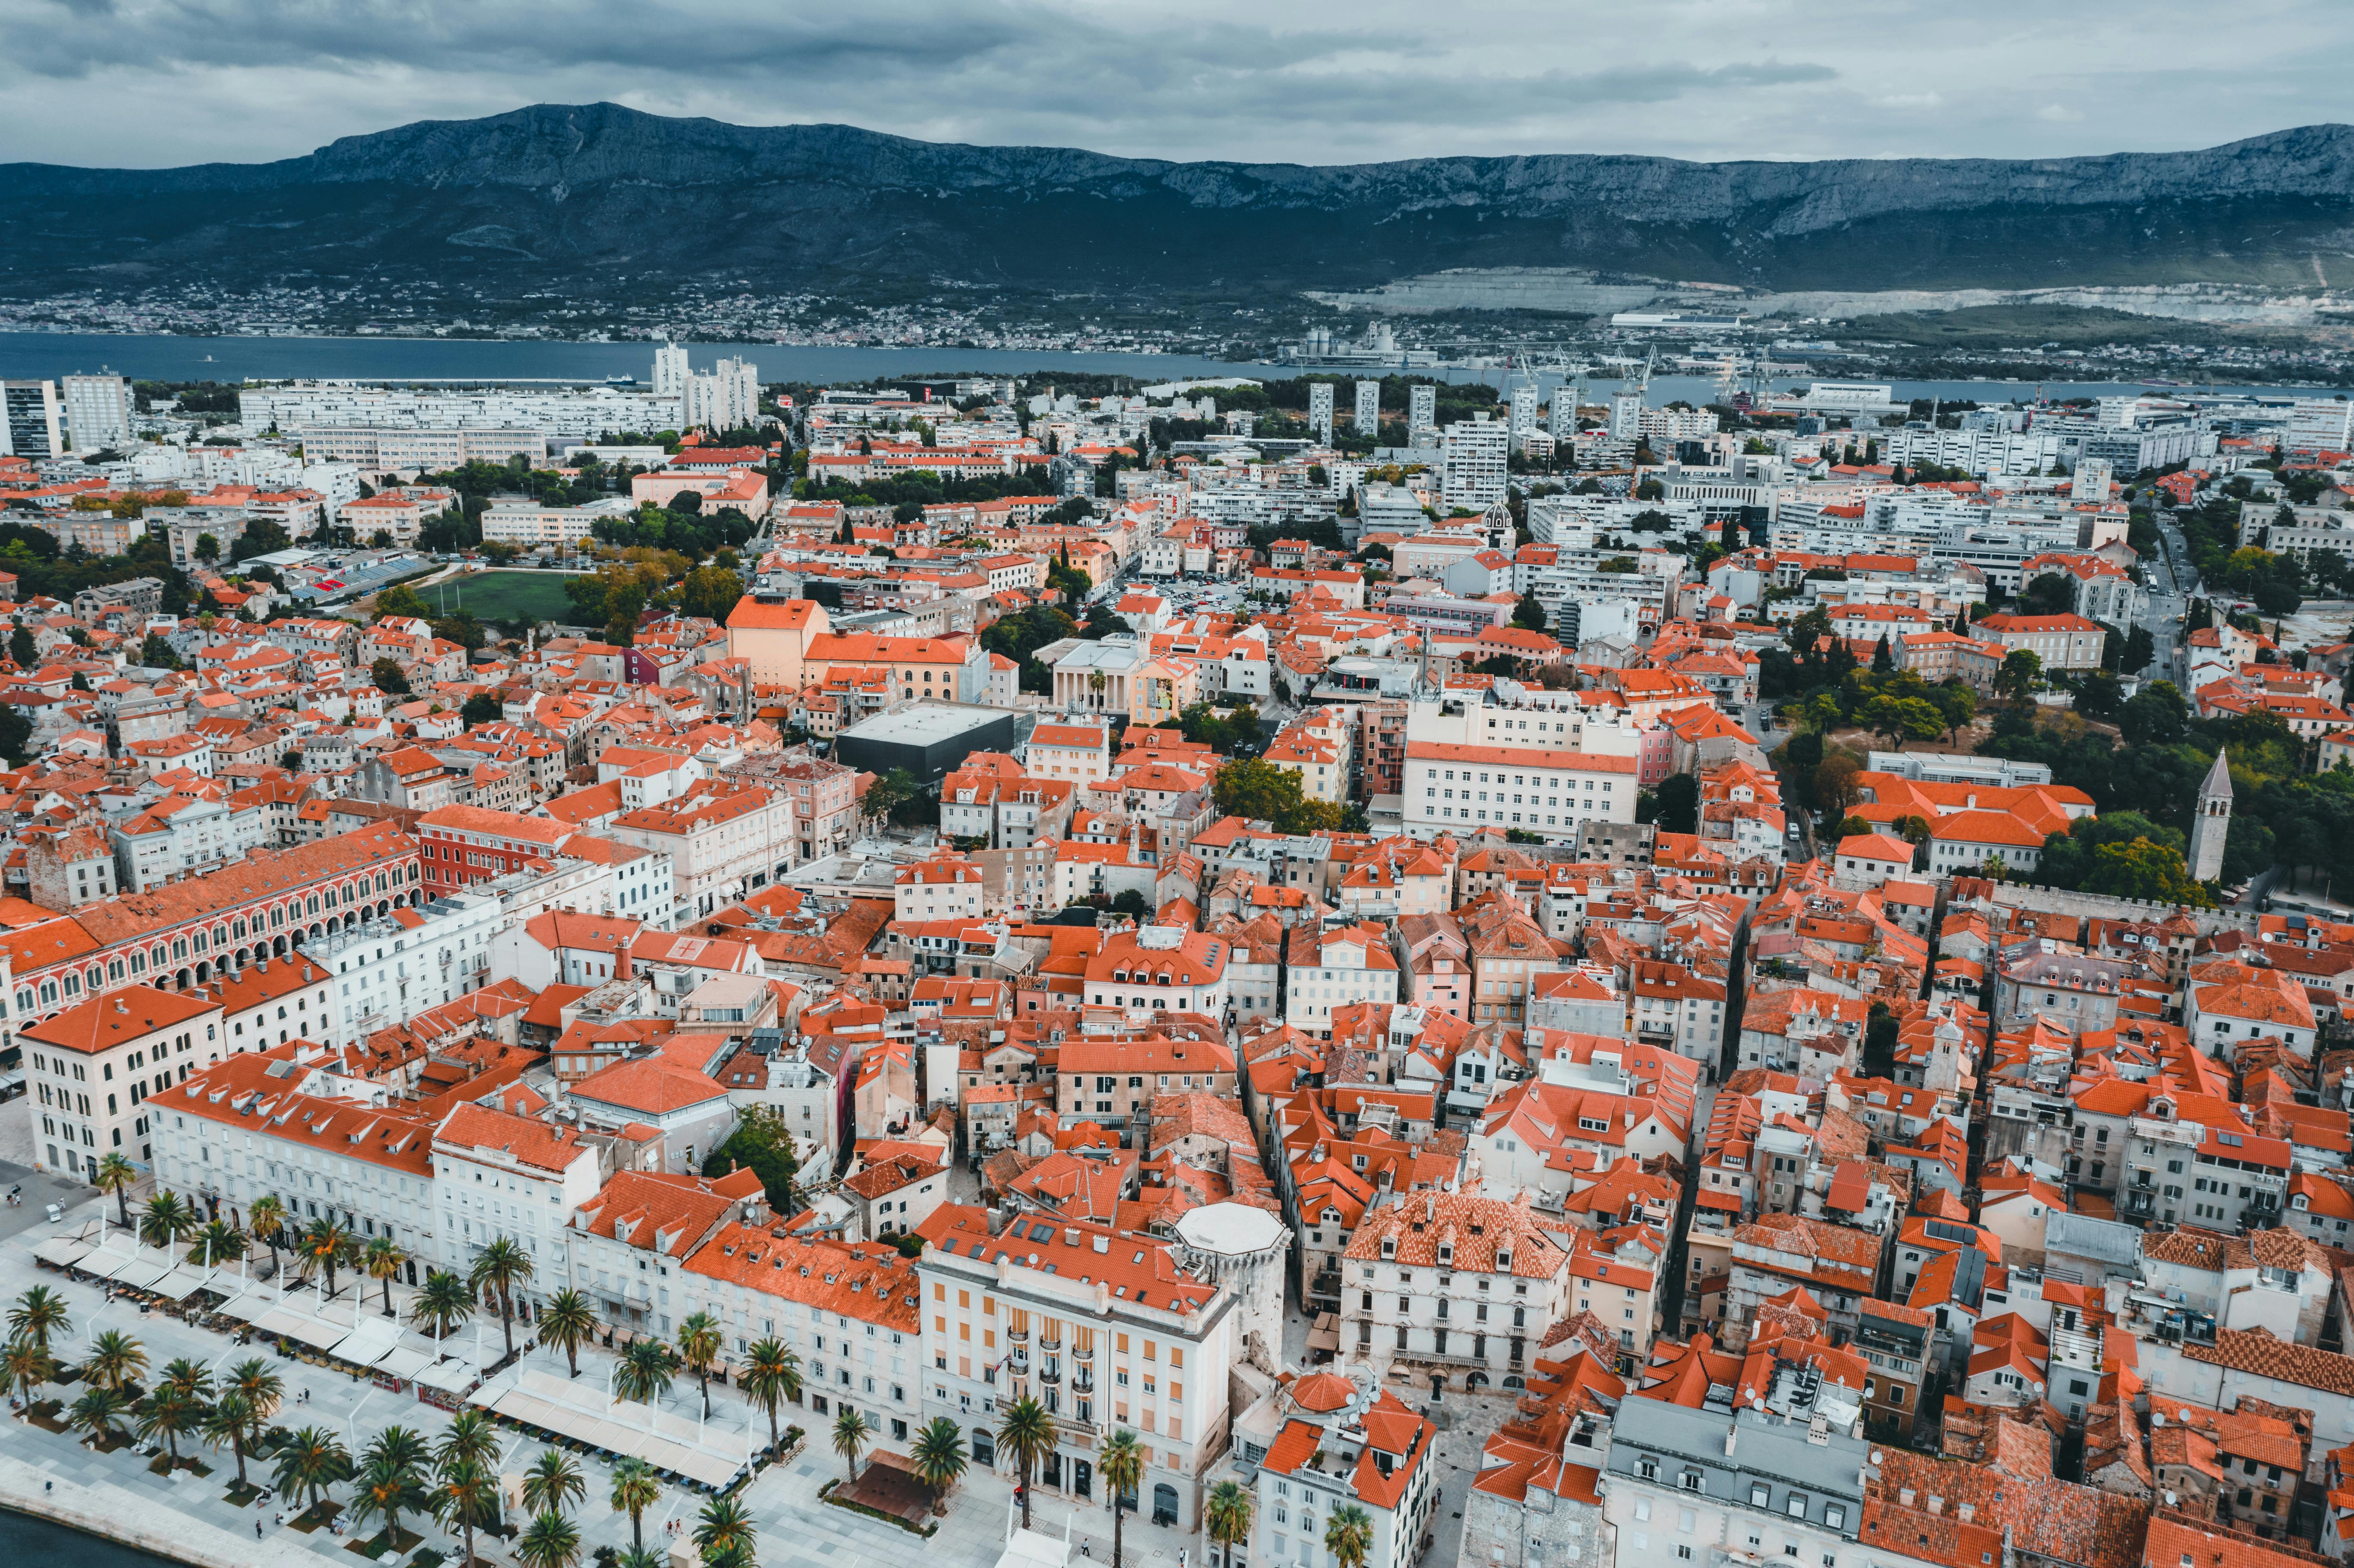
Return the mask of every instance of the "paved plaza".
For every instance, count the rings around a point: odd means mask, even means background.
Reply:
[[[929,1540],[820,1500],[820,1487],[844,1475],[843,1462],[829,1446],[830,1422],[789,1405],[779,1419],[811,1430],[799,1456],[758,1473],[742,1493],[758,1525],[761,1568],[878,1568],[920,1561],[950,1568],[988,1568],[998,1559],[1013,1496],[1011,1476],[975,1472],[960,1483]],[[154,1368],[184,1355],[217,1369],[259,1353],[285,1379],[287,1404],[276,1419],[289,1428],[317,1424],[337,1431],[355,1452],[386,1425],[407,1425],[437,1442],[450,1417],[437,1406],[339,1370],[276,1355],[262,1340],[240,1347],[232,1337],[122,1299],[107,1305],[101,1288],[35,1266],[32,1247],[94,1219],[100,1202],[86,1189],[61,1225],[30,1224],[0,1240],[0,1294],[11,1298],[37,1281],[61,1292],[76,1316],[60,1349],[73,1361],[89,1324],[122,1330],[141,1340]],[[224,1500],[235,1467],[227,1451],[196,1450],[214,1473],[165,1479],[131,1449],[99,1456],[67,1435],[14,1420],[0,1422],[0,1459],[74,1488],[96,1488],[101,1512],[119,1512],[121,1499],[141,1499],[253,1543],[259,1520],[264,1543],[251,1557],[274,1568],[306,1560],[353,1568],[352,1536],[299,1532],[274,1522],[285,1506],[273,1497],[241,1510]],[[1071,1537],[1074,1563],[1110,1561],[1110,1518],[1105,1508],[1040,1489],[1033,1499],[1033,1529]],[[629,1519],[607,1508],[610,1467],[595,1454],[580,1453],[588,1499],[577,1512],[585,1563],[599,1546],[629,1547]],[[1204,1542],[1129,1517],[1126,1562],[1151,1568],[1174,1568],[1182,1550],[1201,1568]],[[674,1521],[682,1542],[707,1493],[673,1486],[645,1520],[649,1547],[663,1548]],[[737,1390],[713,1388],[713,1423],[741,1431],[753,1412]],[[615,1358],[593,1346],[581,1351],[578,1387],[603,1391]],[[693,1378],[684,1376],[660,1408],[692,1421],[698,1413]],[[517,1431],[503,1468],[518,1471],[540,1450],[541,1441]],[[429,1520],[407,1521],[453,1563],[458,1543]],[[561,1355],[535,1350],[525,1365],[562,1378]],[[502,1541],[478,1537],[478,1555],[501,1563],[514,1561]],[[487,1356],[495,1359],[496,1324],[482,1326]],[[378,1285],[369,1284],[369,1310],[380,1310]],[[249,1464],[249,1475],[267,1480],[267,1466]],[[395,1287],[395,1308],[404,1308],[406,1292]],[[345,1283],[338,1302],[348,1303],[353,1287]],[[1432,1560],[1452,1564],[1452,1547]]]

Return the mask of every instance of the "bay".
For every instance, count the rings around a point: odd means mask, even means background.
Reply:
[[[51,1520],[28,1514],[1,1513],[0,1535],[5,1535],[10,1568],[178,1568],[173,1561],[80,1531]]]

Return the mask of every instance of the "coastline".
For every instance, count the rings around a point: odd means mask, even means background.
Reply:
[[[154,1502],[111,1484],[89,1485],[59,1478],[13,1456],[0,1456],[0,1509],[195,1568],[289,1568],[316,1562],[315,1554],[267,1534],[260,1540],[247,1539],[186,1515],[166,1514],[160,1519]],[[22,1429],[10,1422],[9,1433]]]

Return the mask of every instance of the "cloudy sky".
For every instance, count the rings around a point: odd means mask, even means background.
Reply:
[[[333,139],[422,119],[477,117],[541,101],[614,101],[646,111],[764,124],[832,121],[932,140],[1074,145],[1133,155],[1337,163],[1424,155],[1584,152],[1749,158],[1925,155],[2036,156],[2194,147],[2348,115],[2342,63],[2354,41],[2354,7],[2340,0],[2242,0],[2224,10],[2191,0],[1976,1],[1858,0],[1834,8],[1788,0],[1490,0],[1479,6],[1378,0],[1191,0],[1178,7],[1082,0],[0,0],[0,160],[151,166],[294,155]]]

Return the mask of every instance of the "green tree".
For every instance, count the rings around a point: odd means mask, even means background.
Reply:
[[[197,559],[207,564],[217,562],[220,553],[219,540],[211,533],[202,533],[198,537],[194,547],[194,553]]]
[[[1098,1472],[1105,1484],[1114,1522],[1114,1543],[1111,1568],[1121,1568],[1123,1558],[1123,1526],[1125,1511],[1133,1507],[1145,1466],[1145,1452],[1135,1432],[1124,1428],[1117,1431],[1106,1443],[1098,1457]]]
[[[681,608],[687,616],[705,618],[723,624],[743,594],[742,579],[736,571],[716,565],[695,567],[685,578],[681,594]]]
[[[610,1502],[614,1510],[624,1512],[630,1517],[634,1549],[642,1552],[642,1515],[660,1499],[662,1489],[660,1477],[651,1465],[637,1457],[624,1457],[613,1464]]]
[[[451,1329],[473,1315],[474,1299],[465,1282],[451,1272],[429,1268],[424,1285],[411,1299],[409,1308],[411,1322],[430,1330],[437,1342],[444,1340]]]
[[[1816,769],[1814,777],[1814,796],[1821,810],[1841,819],[1861,798],[1861,788],[1855,778],[1861,770],[1854,757],[1841,750],[1827,756]]]
[[[1922,698],[1880,696],[1872,698],[1857,715],[1859,721],[1868,729],[1889,739],[1899,751],[1907,739],[1932,740],[1946,733],[1946,721],[1939,707]]]
[[[130,1404],[128,1397],[119,1390],[104,1386],[91,1386],[66,1412],[66,1425],[87,1434],[89,1440],[102,1446],[110,1445],[121,1436],[116,1425]]]
[[[143,667],[177,670],[183,667],[182,662],[161,633],[148,632],[143,639],[138,662]]]
[[[437,1467],[461,1463],[493,1464],[499,1457],[504,1446],[498,1428],[486,1412],[472,1407],[456,1414],[445,1430],[434,1456]]]
[[[182,1357],[167,1364],[153,1390],[134,1408],[134,1429],[143,1439],[161,1438],[166,1448],[169,1466],[177,1467],[177,1440],[196,1431],[203,1420],[212,1391],[210,1374],[202,1364]]]
[[[711,1499],[703,1506],[690,1538],[707,1565],[729,1564],[736,1568],[751,1568],[757,1545],[757,1527],[751,1513],[738,1496],[730,1494]]]
[[[2179,690],[2169,681],[2155,681],[2144,686],[2124,704],[2119,715],[2120,732],[2126,744],[2136,747],[2166,747],[2179,745],[2188,735],[2189,712]]]
[[[503,705],[498,697],[489,693],[476,693],[467,698],[461,708],[461,718],[469,729],[502,721],[504,715]]]
[[[528,1284],[534,1277],[535,1265],[531,1255],[511,1236],[500,1235],[475,1255],[470,1271],[469,1285],[473,1291],[490,1290],[498,1299],[505,1354],[511,1358],[514,1353],[513,1337],[514,1295],[518,1288]]]
[[[786,1399],[800,1400],[801,1390],[801,1361],[796,1353],[772,1336],[752,1344],[737,1380],[748,1399],[765,1410],[771,1430],[771,1448],[782,1441],[777,1425],[779,1404]]]
[[[909,771],[901,768],[895,768],[875,778],[860,803],[861,814],[872,823],[878,823],[888,819],[898,807],[915,799],[920,793],[921,786]]]
[[[1365,1510],[1354,1504],[1345,1504],[1331,1510],[1327,1519],[1323,1542],[1340,1568],[1364,1568],[1373,1543],[1373,1524]]]
[[[1551,619],[1541,600],[1531,591],[1522,595],[1516,606],[1511,620],[1513,625],[1542,632],[1549,632],[1551,629]]]
[[[371,663],[370,670],[372,683],[382,693],[394,695],[411,695],[411,686],[406,674],[398,662],[390,657],[379,657]]]
[[[708,1375],[724,1345],[724,1335],[719,1322],[707,1311],[697,1311],[682,1319],[677,1333],[677,1348],[682,1361],[697,1377],[701,1395],[704,1419],[709,1418]]]
[[[1059,1439],[1051,1418],[1039,1400],[1026,1395],[1002,1407],[996,1436],[999,1446],[1014,1460],[1021,1484],[1023,1528],[1029,1529],[1030,1483],[1035,1466],[1055,1450]]]
[[[835,1452],[844,1457],[847,1463],[850,1481],[854,1484],[857,1477],[857,1460],[859,1454],[871,1441],[873,1429],[864,1414],[853,1406],[838,1404],[832,1436],[832,1445]]]
[[[1255,1500],[1252,1492],[1237,1481],[1226,1480],[1216,1483],[1208,1495],[1204,1509],[1204,1520],[1209,1538],[1222,1549],[1222,1568],[1232,1568],[1235,1548],[1249,1540]],[[1726,530],[1731,531],[1734,524],[1728,522]]]
[[[38,663],[38,654],[35,638],[30,630],[20,624],[14,628],[9,638],[10,658],[20,670],[30,670]]]
[[[723,1176],[740,1167],[751,1170],[760,1181],[766,1202],[772,1212],[784,1215],[798,1212],[794,1183],[798,1170],[798,1158],[793,1135],[779,1117],[767,1107],[748,1107],[735,1129],[704,1160],[703,1175],[712,1178]]]
[[[2009,652],[1996,673],[1993,683],[1997,694],[2008,695],[2012,702],[2022,705],[2028,702],[2035,686],[2041,679],[2042,670],[2041,657],[2031,650],[2019,649]]]
[[[142,1244],[165,1249],[186,1240],[197,1227],[197,1215],[192,1204],[175,1192],[164,1191],[154,1193],[146,1201],[136,1225]]]
[[[1693,775],[1679,773],[1670,775],[1662,780],[1654,794],[1654,819],[1659,832],[1684,834],[1697,833],[1700,800],[1700,782]]]
[[[1302,802],[1299,774],[1258,759],[1241,759],[1219,768],[1213,789],[1215,804],[1222,814],[1238,816],[1253,821],[1279,821],[1294,814]]]
[[[207,1445],[216,1448],[227,1446],[232,1450],[237,1470],[238,1485],[241,1489],[249,1486],[247,1471],[247,1447],[255,1426],[251,1403],[243,1394],[232,1390],[223,1393],[205,1414],[199,1433]]]
[[[1958,746],[1960,732],[1974,722],[1978,705],[1976,693],[1969,687],[1957,681],[1950,681],[1930,689],[1926,700],[1936,708],[1950,744]]]
[[[573,1568],[579,1556],[581,1543],[578,1530],[560,1514],[544,1510],[532,1519],[514,1548],[514,1556],[523,1568]]]
[[[295,1431],[278,1449],[275,1463],[274,1489],[288,1501],[307,1497],[309,1508],[315,1509],[334,1487],[352,1475],[351,1458],[340,1439],[325,1427],[310,1426]]]
[[[1876,641],[1871,668],[1876,673],[1889,673],[1896,670],[1887,634],[1882,633]]]
[[[444,1459],[439,1464],[429,1497],[434,1515],[445,1528],[461,1532],[463,1543],[463,1568],[472,1568],[476,1562],[474,1548],[475,1533],[497,1521],[499,1508],[499,1484],[483,1459]]]
[[[676,1364],[669,1348],[657,1340],[638,1340],[625,1349],[614,1373],[614,1386],[623,1398],[650,1405],[673,1386]]]
[[[422,1513],[429,1508],[430,1499],[427,1487],[426,1447],[423,1439],[413,1430],[397,1425],[381,1431],[362,1455],[356,1469],[350,1514],[356,1521],[381,1520],[381,1541],[397,1553],[399,1542],[399,1520],[401,1513]]]
[[[148,1354],[137,1340],[120,1330],[107,1330],[94,1339],[80,1368],[87,1383],[121,1393],[141,1379],[148,1365]]]
[[[22,1338],[9,1341],[0,1349],[0,1381],[22,1402],[29,1405],[41,1387],[58,1374],[58,1363],[43,1345]]]
[[[534,1513],[561,1513],[586,1498],[587,1487],[578,1464],[558,1449],[545,1449],[525,1472],[520,1493],[526,1510]]]
[[[336,1270],[352,1263],[357,1255],[357,1238],[348,1227],[328,1217],[313,1221],[303,1232],[294,1250],[304,1277],[322,1270],[325,1276],[325,1297],[331,1300],[336,1293]]]
[[[539,1330],[543,1342],[561,1348],[567,1355],[569,1377],[578,1378],[578,1349],[594,1340],[600,1324],[586,1296],[575,1289],[567,1288],[557,1293],[540,1314]]]
[[[942,1513],[946,1496],[968,1466],[967,1447],[961,1429],[952,1419],[940,1415],[924,1425],[917,1433],[909,1457],[914,1471],[934,1495],[934,1510]]]
[[[415,588],[407,584],[396,584],[379,591],[374,599],[374,614],[377,621],[392,617],[431,620],[431,607]]]
[[[63,1332],[69,1326],[70,1315],[67,1301],[48,1286],[37,1285],[27,1288],[11,1306],[5,1318],[11,1341],[30,1343],[44,1350],[49,1349],[52,1335]]]
[[[389,1287],[409,1258],[406,1252],[388,1235],[379,1235],[368,1241],[361,1254],[360,1266],[369,1277],[379,1282],[382,1289],[383,1315],[388,1318],[395,1316]]]
[[[282,1202],[273,1194],[265,1193],[254,1199],[248,1206],[246,1217],[249,1231],[255,1239],[263,1243],[270,1255],[273,1277],[277,1268],[277,1251],[282,1241],[287,1213]]]

